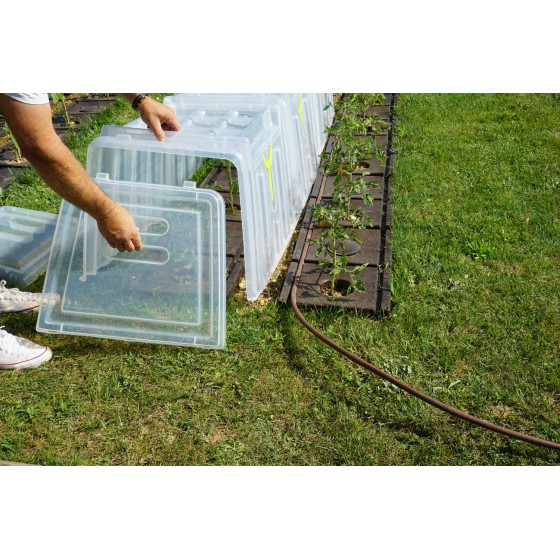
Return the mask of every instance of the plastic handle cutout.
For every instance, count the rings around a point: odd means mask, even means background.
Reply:
[[[140,235],[153,236],[162,236],[168,233],[169,229],[169,223],[166,219],[146,216],[133,215],[136,225],[139,229]]]
[[[118,250],[107,245],[102,248],[103,256],[114,261],[128,262],[141,264],[156,265],[160,266],[166,264],[170,258],[170,254],[166,248],[146,245],[144,245],[142,251],[128,252],[119,252]]]

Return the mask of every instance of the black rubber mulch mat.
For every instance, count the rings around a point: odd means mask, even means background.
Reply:
[[[241,215],[240,210],[240,201],[239,197],[234,197],[232,202],[229,196],[229,177],[227,168],[220,164],[213,168],[199,186],[201,188],[211,188],[223,195],[226,206],[226,247],[227,271],[226,294],[228,298],[234,296],[238,288],[244,273],[243,244],[243,239]],[[237,180],[237,170],[232,166],[232,179]]]
[[[392,217],[391,178],[391,168],[394,158],[392,147],[395,119],[395,107],[399,94],[385,94],[385,104],[371,109],[380,119],[387,122],[387,129],[381,134],[376,136],[376,140],[385,153],[387,159],[384,165],[376,159],[365,161],[364,170],[370,173],[367,180],[372,185],[369,191],[375,201],[366,211],[373,223],[371,228],[356,232],[361,240],[361,245],[352,241],[345,246],[350,266],[369,263],[359,277],[363,280],[366,291],[361,293],[353,293],[340,297],[333,298],[322,291],[331,283],[327,268],[318,264],[324,255],[316,256],[317,248],[313,245],[309,247],[298,286],[298,304],[317,306],[335,306],[366,311],[376,316],[389,314],[391,305],[390,278],[390,266],[392,261],[391,240]],[[279,299],[283,302],[288,302],[311,221],[311,209],[316,202],[320,189],[324,186],[322,202],[329,203],[332,197],[334,176],[325,175],[320,169],[315,182],[300,227]],[[324,153],[329,153],[333,140],[329,137]],[[319,228],[315,226],[311,238],[317,238],[320,234]],[[360,201],[355,201],[355,206],[366,209]],[[344,282],[349,279],[343,275],[339,278]]]

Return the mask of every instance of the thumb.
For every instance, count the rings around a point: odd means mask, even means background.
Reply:
[[[166,141],[166,137],[164,132],[161,126],[161,124],[158,118],[154,118],[149,122],[150,127],[154,133],[158,141]]]

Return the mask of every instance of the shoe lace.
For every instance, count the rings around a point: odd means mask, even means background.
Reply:
[[[6,288],[6,280],[0,280],[0,293],[15,295],[16,296],[21,294],[20,290],[17,288]]]
[[[3,325],[0,329],[0,350],[8,356],[14,355],[16,350],[19,345],[16,337],[5,331]]]
[[[6,280],[0,280],[0,299],[5,298],[9,300],[16,301],[24,301],[28,298],[35,295],[30,293],[25,292],[21,292],[18,288],[6,288]]]

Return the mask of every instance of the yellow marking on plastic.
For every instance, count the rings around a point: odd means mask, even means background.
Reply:
[[[299,100],[298,111],[299,113],[301,126],[304,139],[306,139],[306,135],[303,118],[303,104],[302,95],[300,95]]]
[[[269,152],[268,159],[265,155],[264,158],[264,162],[268,172],[272,201],[274,200],[273,186],[273,182],[271,170],[272,164],[272,143],[269,148]]]

